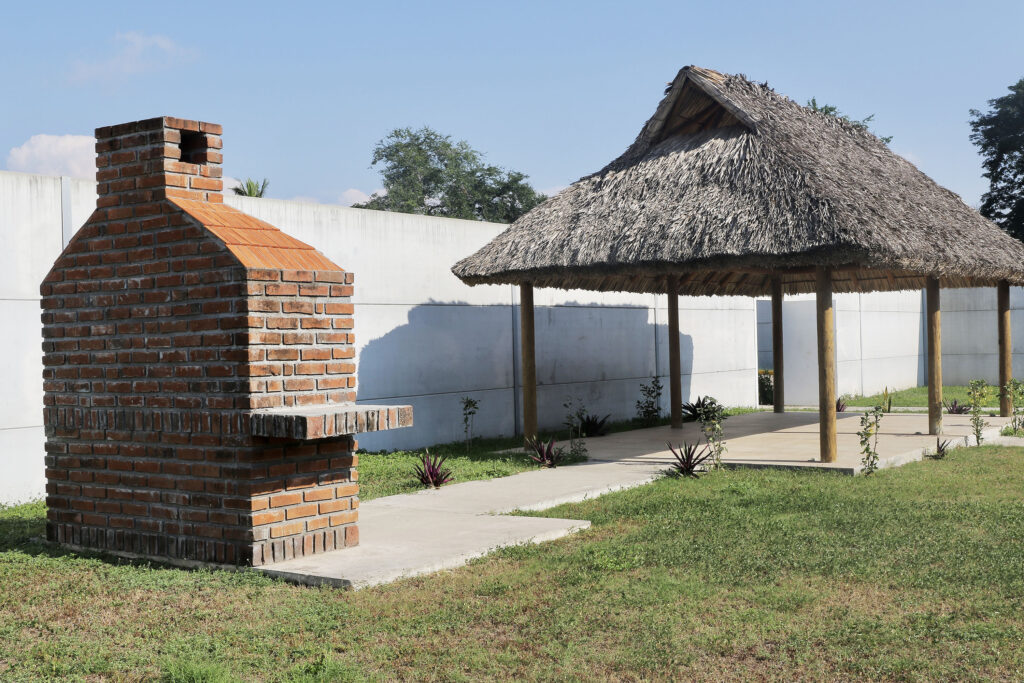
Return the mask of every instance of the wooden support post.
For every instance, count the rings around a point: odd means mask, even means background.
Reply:
[[[836,391],[835,344],[834,335],[834,315],[832,299],[832,269],[827,267],[818,267],[816,273],[817,333],[818,351],[820,458],[821,462],[836,462],[837,458]]]
[[[1012,360],[1011,319],[1010,304],[1010,287],[1008,281],[1000,281],[997,290],[997,305],[999,349],[1000,415],[1009,418],[1012,414],[1012,407],[1011,398],[1003,389],[1013,377]]]
[[[535,346],[535,325],[533,288],[531,284],[525,283],[520,285],[521,333],[523,416],[523,430],[524,439],[537,438],[537,396]]]
[[[678,306],[678,279],[674,277],[667,277],[666,282],[666,289],[668,300],[668,337],[670,400],[671,429],[681,429],[683,424],[682,409],[681,371],[679,333],[680,332]]]
[[[783,293],[781,277],[776,275],[772,280],[771,291],[773,362],[773,404],[775,413],[785,413],[784,403],[785,397],[784,391],[783,314]]]
[[[940,284],[939,279],[930,276],[927,280],[926,292],[928,359],[928,426],[930,435],[940,434],[942,430],[942,419],[943,399],[942,390]]]

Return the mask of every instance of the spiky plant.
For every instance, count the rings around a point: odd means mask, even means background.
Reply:
[[[528,454],[533,461],[545,468],[553,468],[557,466],[563,458],[563,449],[554,447],[555,441],[553,437],[547,444],[537,438],[529,438],[526,443],[527,447],[534,452]]]
[[[414,473],[420,483],[427,487],[438,488],[454,478],[450,469],[443,467],[448,456],[432,456],[427,449],[425,453],[421,458],[421,463],[415,467]]]
[[[678,451],[669,442],[667,444],[674,457],[675,461],[672,465],[672,471],[679,476],[698,478],[697,471],[714,456],[708,444],[699,449],[699,443],[688,444],[684,442]]]
[[[232,189],[236,195],[252,197],[262,198],[269,184],[268,179],[263,179],[261,182],[251,178],[247,178]]]
[[[948,414],[968,414],[970,411],[970,406],[966,404],[958,402],[957,398],[944,404]]]

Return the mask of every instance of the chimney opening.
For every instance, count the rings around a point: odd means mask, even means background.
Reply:
[[[180,161],[187,163],[205,163],[206,159],[205,154],[208,151],[206,139],[206,135],[195,131],[183,131],[181,133],[180,148],[181,154]]]

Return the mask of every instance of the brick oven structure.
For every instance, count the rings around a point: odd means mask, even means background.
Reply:
[[[97,129],[98,208],[69,243],[42,284],[48,538],[61,544],[180,562],[259,565],[358,544],[358,485],[354,433],[412,425],[409,406],[355,406],[356,376],[353,340],[353,277],[314,248],[222,202],[220,125],[163,117]]]

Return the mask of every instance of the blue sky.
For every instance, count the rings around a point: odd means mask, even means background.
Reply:
[[[537,189],[553,191],[598,168],[625,149],[656,106],[666,83],[687,63],[747,75],[802,103],[812,96],[858,117],[873,113],[876,133],[895,136],[891,147],[974,206],[986,188],[977,153],[969,141],[969,109],[980,108],[1024,75],[1024,2],[816,2],[690,3],[686,2],[348,3],[332,2],[22,3],[5,6],[0,31],[4,94],[0,101],[0,167],[37,172],[90,173],[88,137],[97,126],[166,114],[223,123],[227,176],[270,178],[270,196],[342,203],[380,187],[379,174],[369,166],[373,144],[395,127],[428,125],[484,151],[490,163],[526,172]]]

